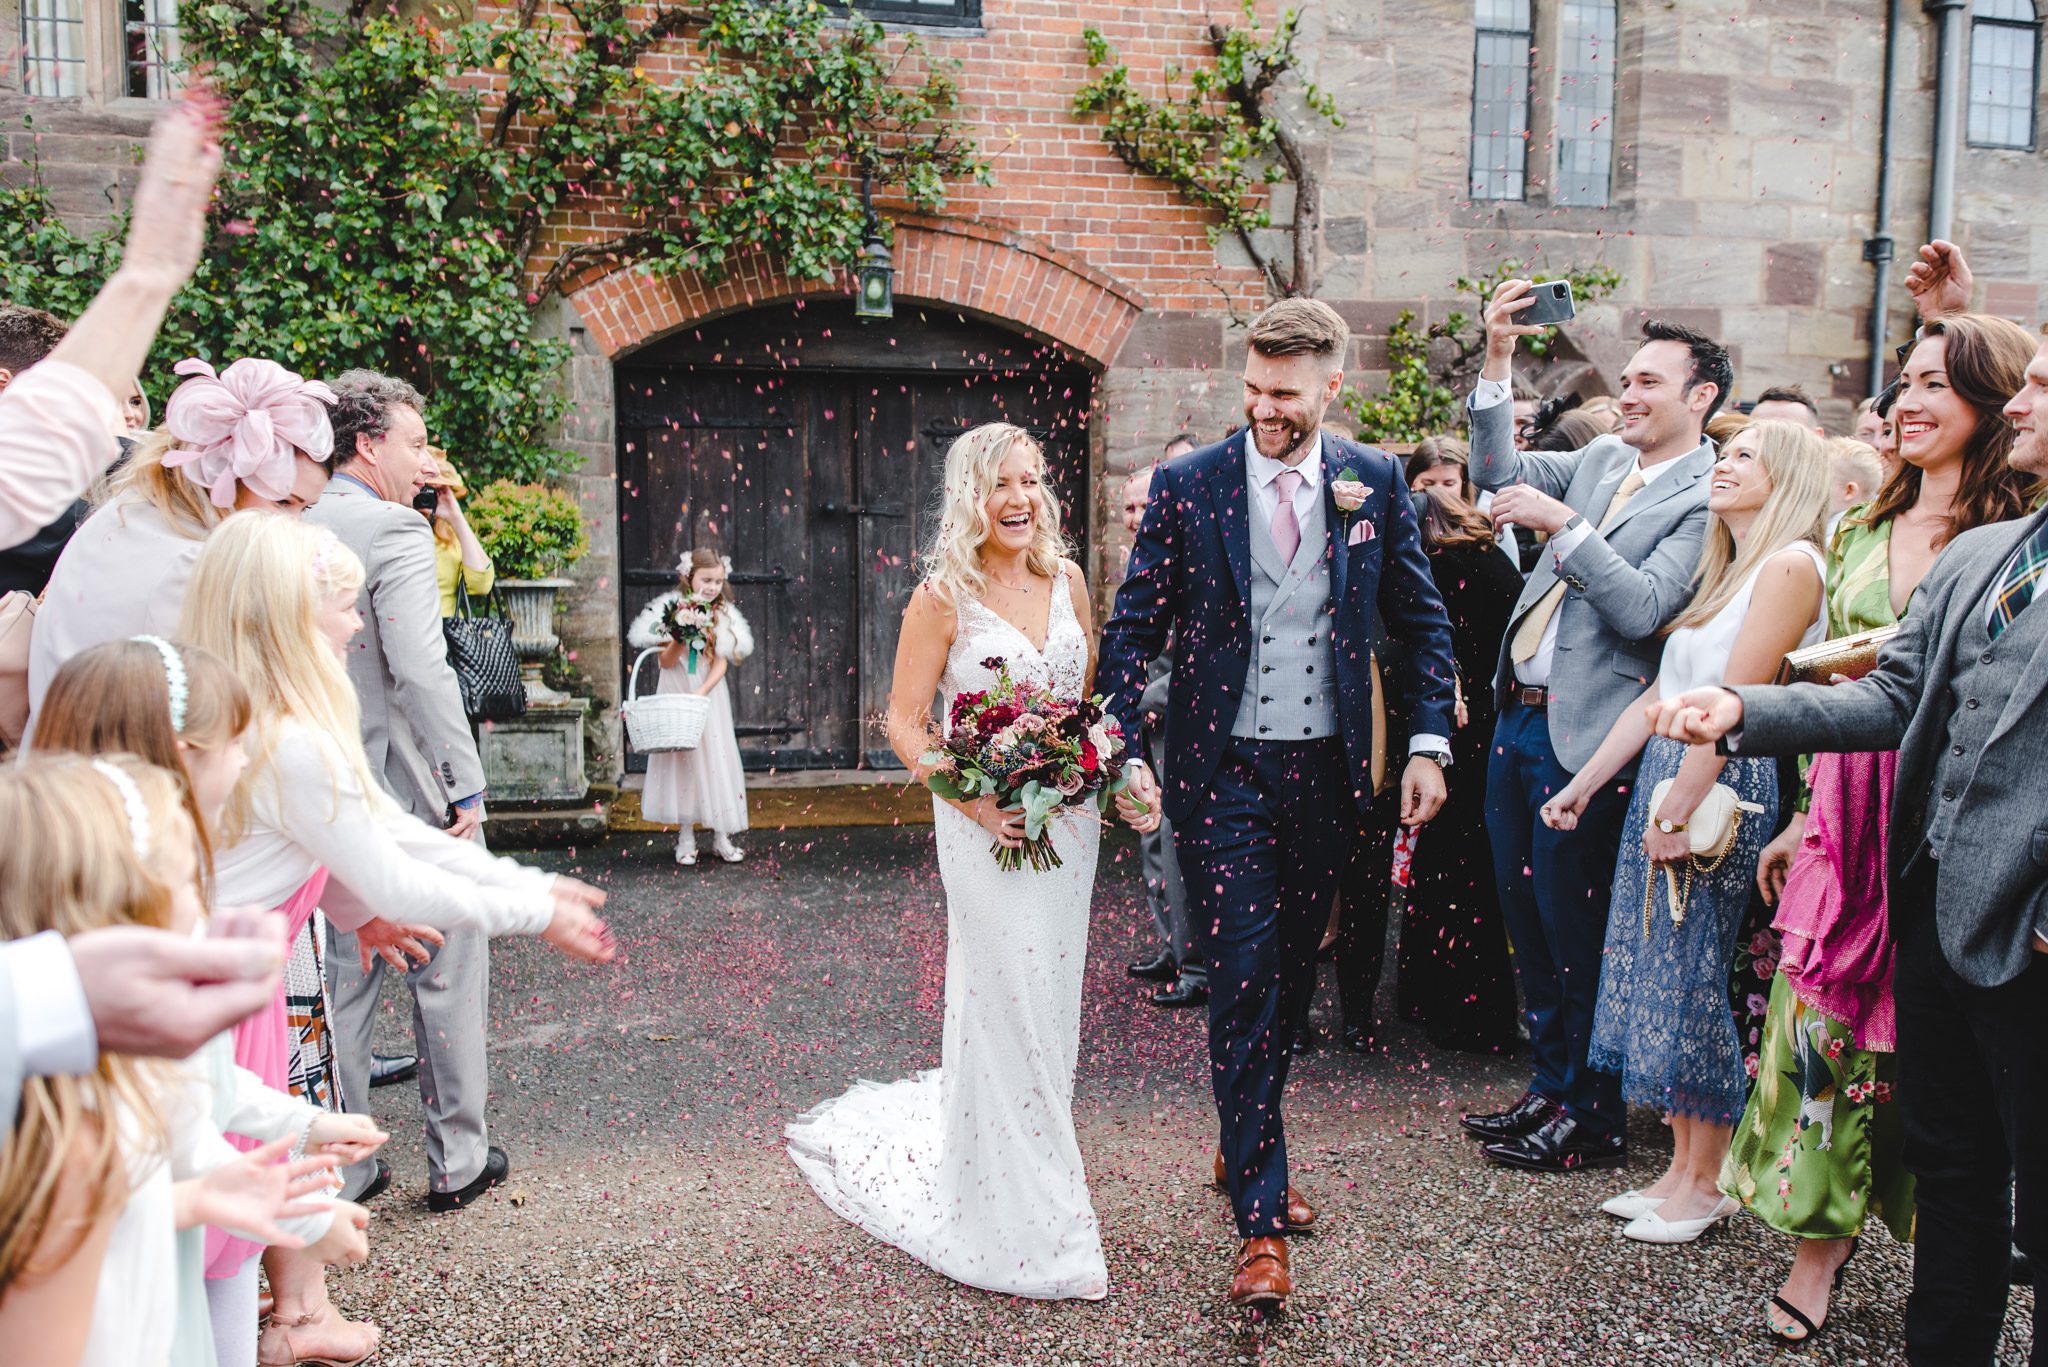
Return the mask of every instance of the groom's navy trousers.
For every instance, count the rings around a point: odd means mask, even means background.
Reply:
[[[1316,948],[1328,919],[1332,895],[1356,832],[1357,812],[1342,739],[1271,742],[1233,738],[1213,781],[1189,820],[1176,825],[1177,850],[1197,935],[1208,960],[1212,1082],[1221,1124],[1221,1146],[1240,1238],[1271,1236],[1285,1229],[1287,1162],[1279,1107],[1291,1057],[1287,1045],[1300,998],[1313,989]]]

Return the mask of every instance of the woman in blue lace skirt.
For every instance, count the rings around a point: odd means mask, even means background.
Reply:
[[[1670,1118],[1675,1152],[1659,1181],[1604,1202],[1603,1210],[1629,1220],[1627,1236],[1652,1243],[1688,1243],[1735,1209],[1718,1190],[1719,1169],[1744,1102],[1747,1075],[1724,989],[1758,854],[1771,832],[1778,802],[1775,761],[1718,756],[1713,750],[1650,737],[1643,705],[1625,709],[1593,758],[1544,809],[1544,820],[1569,830],[1587,801],[1637,756],[1641,757],[1614,881],[1589,1059],[1593,1067],[1620,1073],[1625,1100],[1663,1110]],[[1710,523],[1692,602],[1674,621],[1643,704],[1698,686],[1769,682],[1785,652],[1818,639],[1824,628],[1824,559],[1818,542],[1828,505],[1828,460],[1818,437],[1787,422],[1761,422],[1730,438],[1710,476]],[[1690,822],[1717,783],[1730,788],[1739,804],[1732,847],[1716,860],[1692,856]]]

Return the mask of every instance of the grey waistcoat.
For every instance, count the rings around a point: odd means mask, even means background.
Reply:
[[[1232,736],[1273,741],[1323,738],[1337,735],[1336,696],[1328,535],[1323,499],[1316,499],[1302,523],[1300,545],[1291,564],[1282,564],[1268,524],[1254,502],[1249,509],[1251,565],[1249,618],[1252,626],[1250,668]]]
[[[1987,623],[1990,601],[1988,594],[1973,604],[1956,640],[1956,671],[1949,683],[1951,705],[1947,744],[1939,758],[1926,796],[1926,841],[1938,858],[1947,840],[1961,796],[1969,787],[1980,759],[2029,661],[2048,636],[2048,602],[2037,613],[2030,607],[2019,614],[1995,642],[1991,639]],[[2015,840],[2027,833],[2015,832]]]

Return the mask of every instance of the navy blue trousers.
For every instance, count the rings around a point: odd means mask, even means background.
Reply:
[[[1233,740],[1192,819],[1176,826],[1177,851],[1197,932],[1209,964],[1209,1039],[1213,1089],[1220,1121],[1220,1144],[1240,1238],[1284,1233],[1288,1161],[1279,1106],[1289,1067],[1288,1038],[1302,999],[1313,990],[1315,957],[1339,876],[1360,823],[1341,739],[1294,742]]]
[[[1589,1068],[1588,1055],[1619,845],[1634,777],[1633,765],[1591,799],[1572,832],[1553,831],[1541,822],[1540,808],[1572,779],[1551,748],[1546,711],[1510,701],[1498,722],[1488,764],[1485,822],[1492,849],[1499,897],[1523,1000],[1533,1056],[1532,1090],[1561,1104],[1594,1137],[1618,1132],[1625,1123],[1619,1076]]]

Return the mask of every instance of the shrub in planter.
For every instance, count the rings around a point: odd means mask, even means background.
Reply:
[[[584,556],[589,548],[588,531],[576,501],[565,492],[542,485],[498,481],[486,487],[467,504],[467,516],[501,580],[539,580],[553,577]]]

